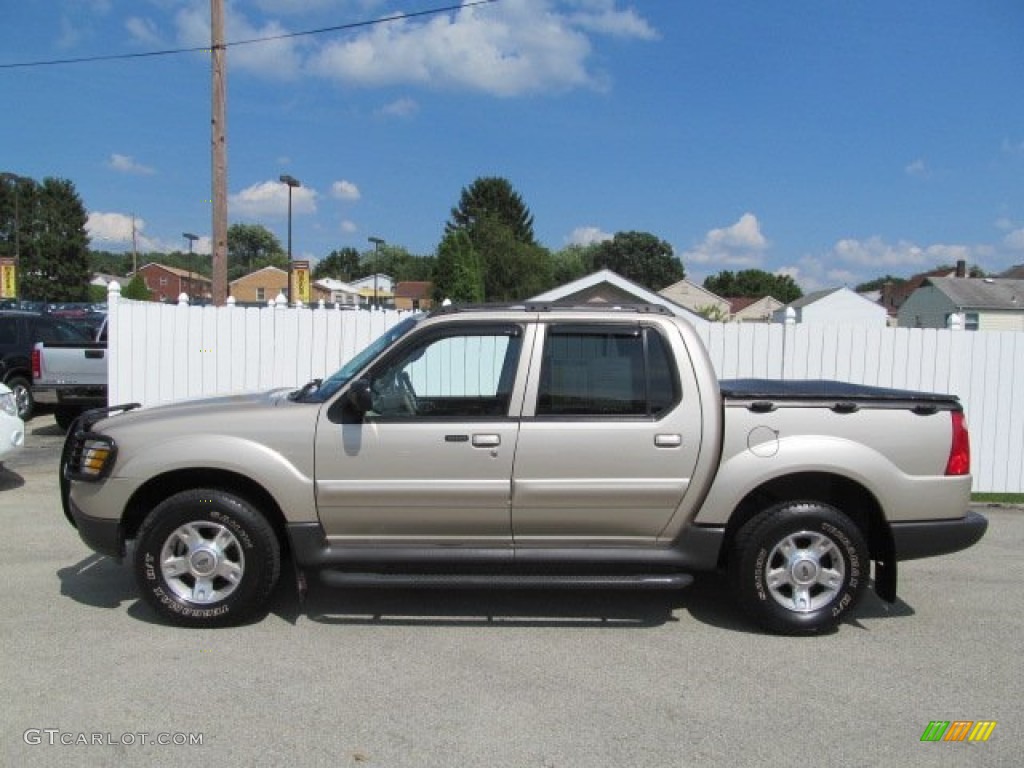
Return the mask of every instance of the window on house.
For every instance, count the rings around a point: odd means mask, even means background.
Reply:
[[[542,364],[536,412],[537,416],[657,416],[673,407],[679,400],[679,386],[670,352],[662,336],[655,328],[636,326],[590,326],[554,325],[548,328]]]
[[[975,331],[979,330],[979,314],[975,312],[965,313],[965,322],[964,326],[965,330],[970,330]]]
[[[266,301],[266,291],[265,287],[256,287],[256,300],[261,302]]]
[[[160,287],[166,287],[168,284],[168,278],[163,276],[159,278],[159,283]]]

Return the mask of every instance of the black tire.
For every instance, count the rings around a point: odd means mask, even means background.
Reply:
[[[27,422],[33,415],[35,408],[35,403],[31,387],[31,382],[23,377],[15,376],[8,380],[6,383],[14,395],[18,411],[18,417]]]
[[[196,489],[181,492],[170,497],[153,509],[143,522],[138,533],[134,558],[135,575],[143,598],[162,616],[178,626],[209,627],[239,624],[265,613],[280,572],[280,546],[273,529],[266,519],[244,499],[220,490]]]
[[[68,431],[76,418],[83,412],[83,408],[60,406],[55,411],[55,422],[64,432]]]
[[[769,509],[746,523],[738,532],[730,559],[730,577],[735,595],[743,612],[769,631],[785,634],[812,634],[832,629],[856,606],[862,596],[869,577],[869,551],[862,533],[853,522],[834,507],[814,502],[788,502]]]

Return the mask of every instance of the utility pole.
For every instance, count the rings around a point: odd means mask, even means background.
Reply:
[[[134,212],[131,216],[132,228],[132,248],[133,260],[132,277],[134,278],[137,272],[137,232]]]
[[[226,113],[226,50],[224,38],[224,0],[211,0],[212,107],[212,116],[211,120],[213,232],[212,255],[212,289],[214,306],[224,306],[227,298],[227,188]]]

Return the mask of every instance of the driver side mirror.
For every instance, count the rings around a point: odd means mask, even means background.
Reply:
[[[363,416],[373,408],[373,399],[369,381],[363,377],[352,382],[347,393],[348,402],[359,416]]]

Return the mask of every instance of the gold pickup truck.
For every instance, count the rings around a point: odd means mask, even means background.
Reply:
[[[147,409],[124,406],[87,412],[70,429],[61,463],[64,510],[90,548],[119,559],[130,551],[141,594],[155,610],[177,625],[210,626],[248,621],[264,613],[287,554],[302,585],[308,571],[334,586],[682,588],[698,570],[727,573],[743,613],[772,632],[811,633],[833,628],[854,609],[874,573],[874,588],[885,600],[895,600],[898,560],[944,554],[970,546],[985,534],[986,519],[968,510],[971,482],[968,432],[956,397],[816,381],[718,381],[701,341],[689,324],[658,307],[606,308],[528,305],[447,309],[408,318],[376,340],[331,377],[298,388],[193,401]]]

